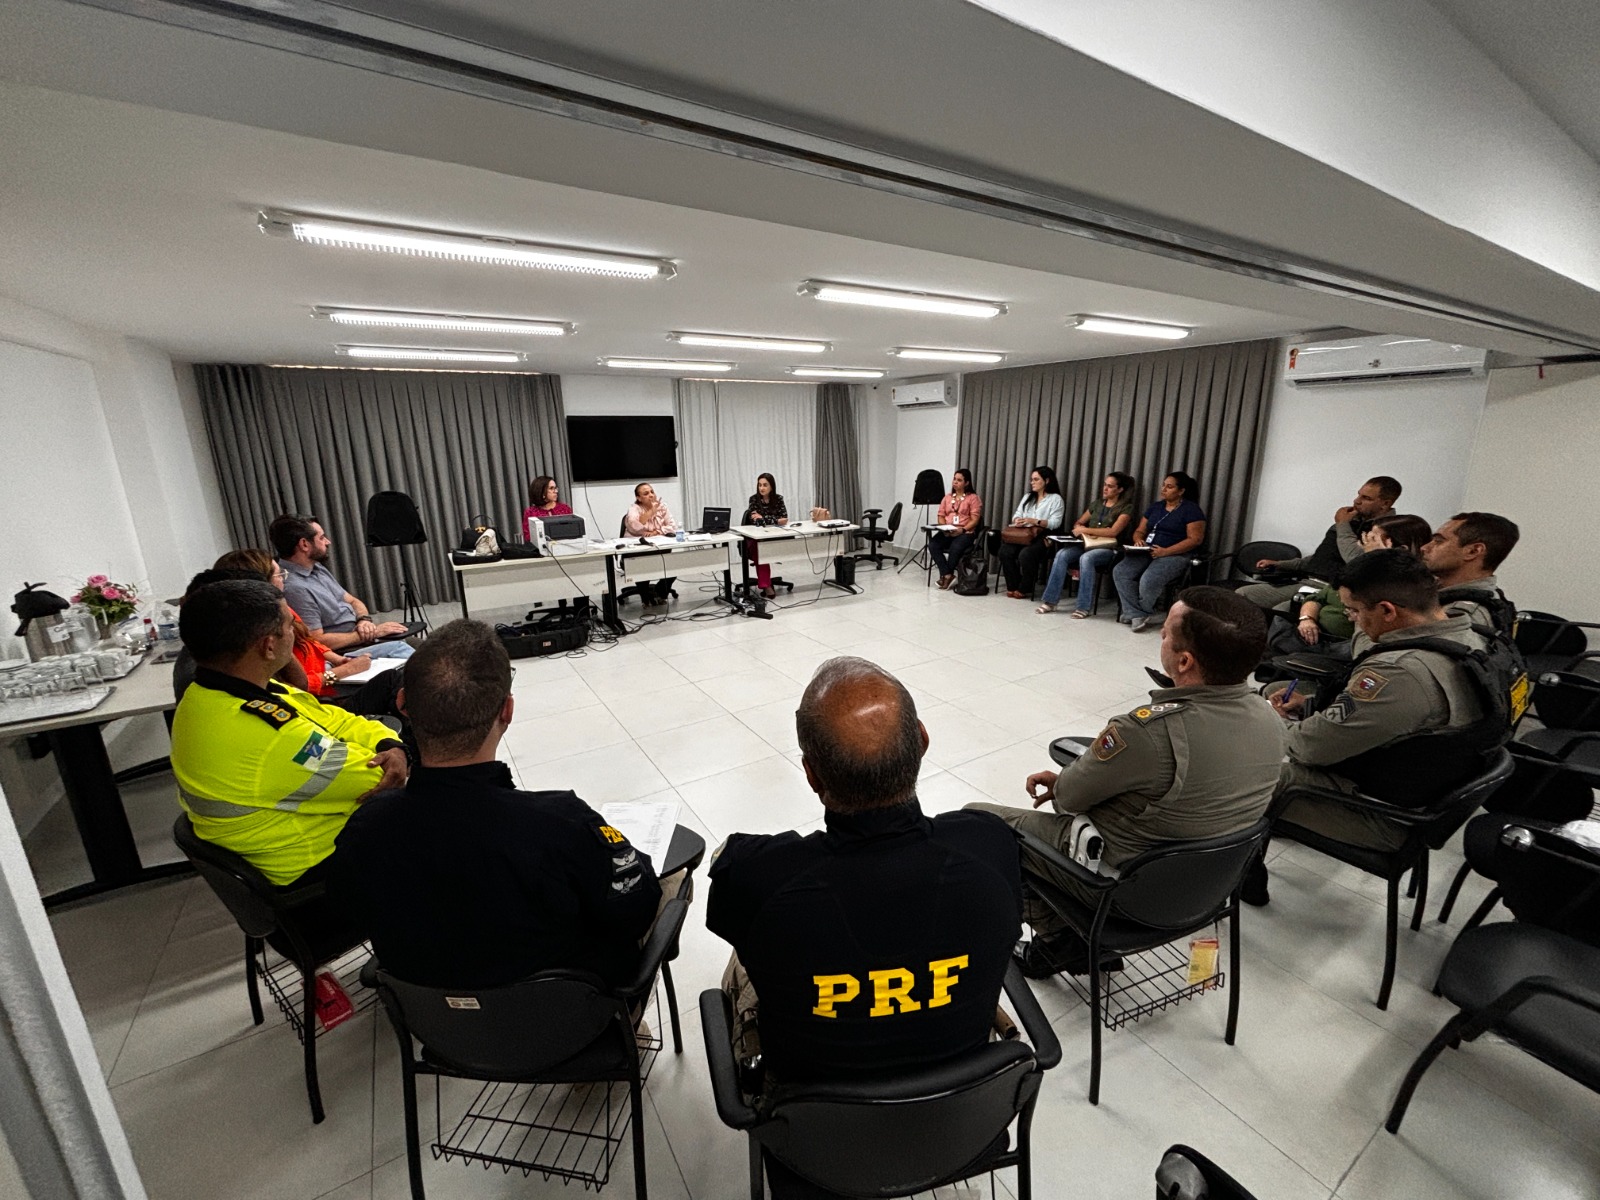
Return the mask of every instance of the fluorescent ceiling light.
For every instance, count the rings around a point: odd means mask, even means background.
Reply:
[[[637,358],[608,358],[598,359],[600,364],[607,367],[619,369],[652,370],[715,373],[724,373],[734,370],[737,364],[726,362]]]
[[[1192,331],[1184,327],[1118,318],[1079,314],[1068,319],[1067,325],[1085,331],[1170,340],[1180,340],[1189,336]]]
[[[667,335],[668,340],[684,345],[733,348],[782,352],[821,353],[832,349],[829,342],[748,335],[699,333],[675,331]]]
[[[789,369],[791,374],[798,377],[819,378],[875,379],[884,377],[885,372],[880,370],[838,367],[798,367]]]
[[[508,333],[542,336],[563,336],[571,333],[575,327],[571,323],[542,320],[436,313],[345,308],[318,306],[312,309],[314,317],[326,319],[338,324],[394,328],[407,328],[469,332]]]
[[[677,273],[674,265],[668,260],[523,242],[510,239],[441,232],[308,216],[268,209],[258,215],[258,228],[270,235],[290,238],[311,244],[389,252],[407,255],[638,279],[669,279]]]
[[[823,301],[980,318],[991,318],[1007,312],[1006,304],[998,302],[813,280],[807,280],[799,288],[800,293]]]
[[[515,364],[523,361],[522,353],[507,351],[393,346],[339,345],[334,348],[339,353],[351,358],[369,360],[403,360]]]
[[[903,359],[993,364],[1002,361],[1004,356],[1000,353],[980,351],[910,347],[899,347],[889,353]]]

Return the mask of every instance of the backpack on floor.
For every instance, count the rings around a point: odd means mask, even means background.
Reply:
[[[975,541],[956,565],[956,578],[950,590],[956,594],[966,596],[988,595],[991,590],[989,580],[987,547],[981,537]]]

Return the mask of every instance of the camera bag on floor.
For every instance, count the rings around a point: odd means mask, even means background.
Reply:
[[[573,606],[565,606],[543,613],[531,612],[523,623],[497,625],[496,629],[511,659],[558,654],[578,649],[586,645],[589,636],[591,609],[588,599],[583,599]]]

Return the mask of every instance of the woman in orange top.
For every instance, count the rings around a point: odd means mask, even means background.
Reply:
[[[293,608],[295,643],[293,652],[295,660],[305,672],[306,689],[320,698],[331,698],[337,681],[371,668],[371,657],[365,655],[353,657],[342,656],[315,639]],[[232,551],[220,557],[213,566],[218,569],[235,569],[256,572],[282,591],[284,578],[282,570],[277,561],[264,550],[251,548]]]

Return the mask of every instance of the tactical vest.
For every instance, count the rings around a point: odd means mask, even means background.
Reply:
[[[1355,783],[1365,793],[1390,802],[1411,807],[1425,807],[1484,771],[1492,754],[1509,740],[1512,728],[1527,707],[1529,687],[1523,658],[1508,637],[1491,636],[1487,648],[1475,649],[1445,638],[1421,638],[1404,642],[1404,649],[1426,650],[1446,656],[1460,664],[1478,696],[1482,714],[1474,723],[1417,733],[1339,762],[1332,770]],[[1396,649],[1394,645],[1376,645],[1352,661],[1347,681],[1368,657]]]
[[[1517,608],[1498,587],[1492,594],[1465,584],[1458,587],[1443,589],[1438,594],[1439,605],[1446,608],[1453,603],[1465,601],[1476,602],[1489,613],[1493,628],[1507,639],[1513,639],[1517,618]]]

